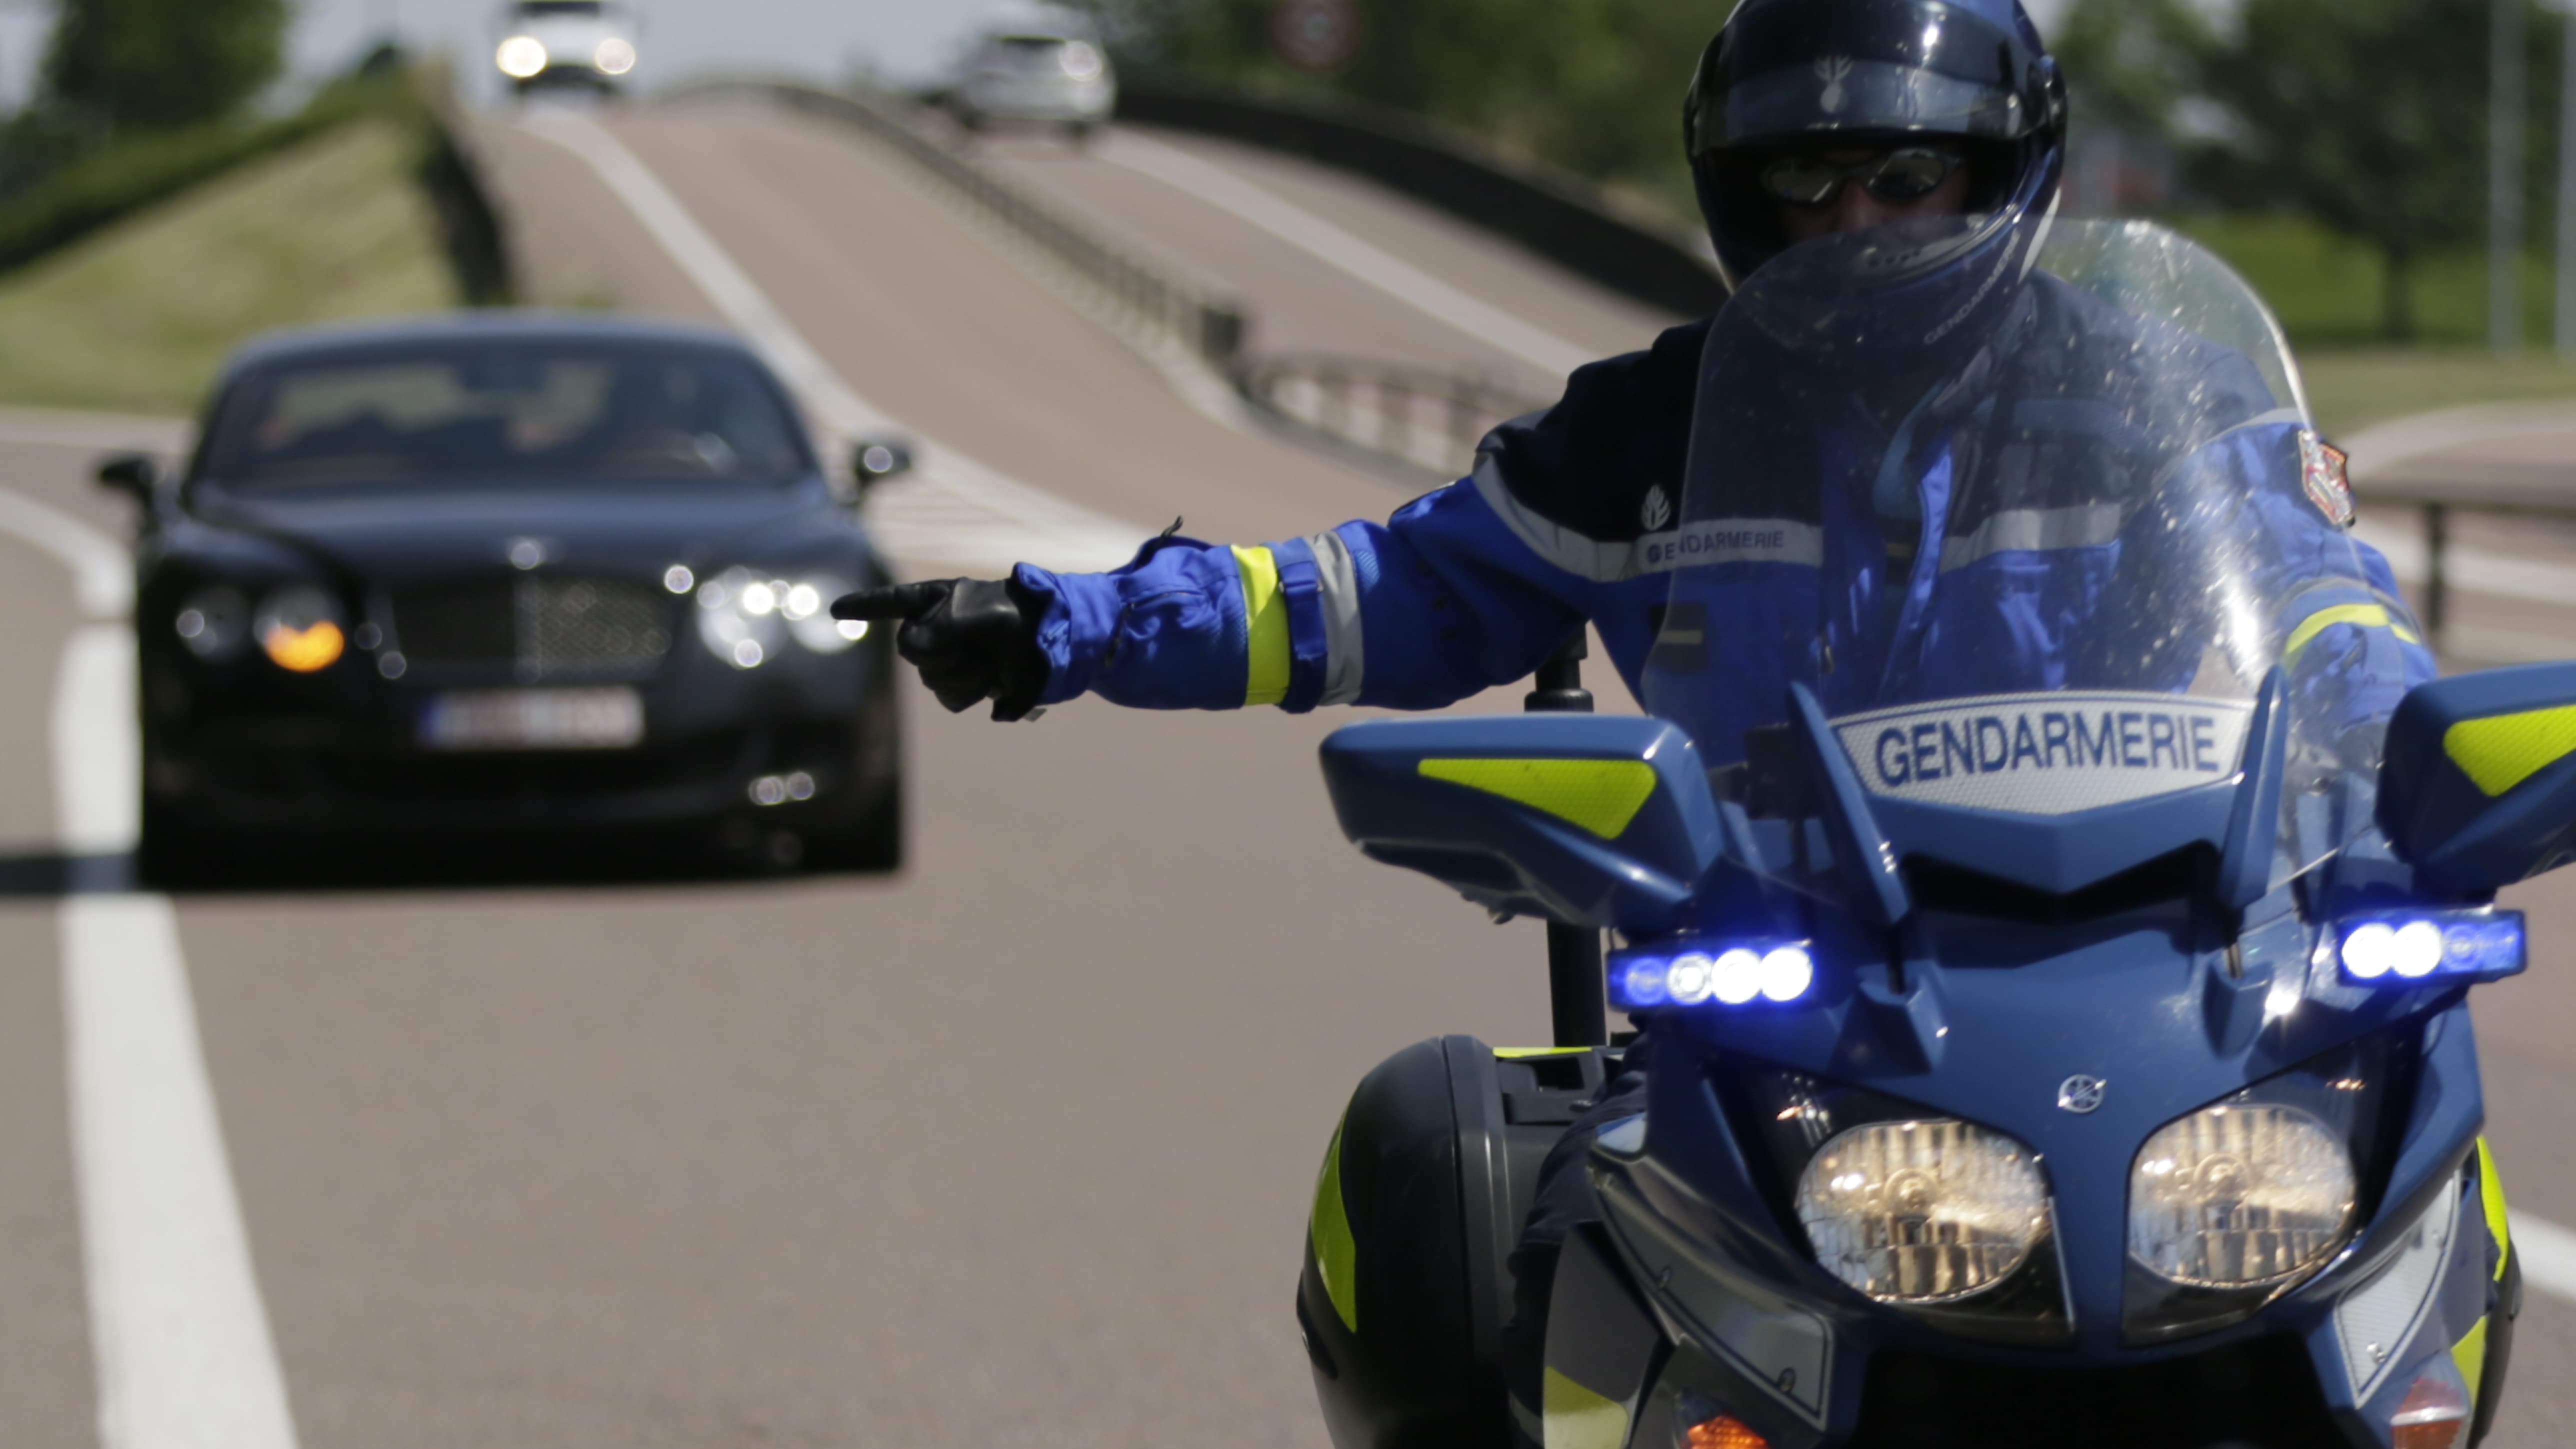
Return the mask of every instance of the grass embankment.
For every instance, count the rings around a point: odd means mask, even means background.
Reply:
[[[225,175],[0,280],[0,402],[175,414],[194,411],[222,358],[244,339],[270,328],[371,315],[429,311],[457,305],[457,284],[440,246],[437,218],[417,182],[417,140],[391,122],[370,118]]]
[[[2315,409],[2325,428],[2347,434],[2373,422],[2457,405],[2576,396],[2576,372],[2549,351],[2555,288],[2551,269],[2538,259],[2526,260],[2521,287],[2528,351],[2506,359],[2487,349],[2487,274],[2483,256],[2450,253],[2419,263],[2408,289],[2416,321],[2416,345],[2392,348],[2382,339],[2384,268],[2375,253],[2307,224],[2280,217],[2203,217],[2180,218],[2175,224],[2229,261],[2270,304],[2297,348]]]

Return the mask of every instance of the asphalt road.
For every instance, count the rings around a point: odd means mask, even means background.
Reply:
[[[176,927],[275,1356],[306,1449],[742,1445],[1321,1445],[1288,1301],[1316,1161],[1355,1077],[1396,1046],[1444,1030],[1543,1041],[1545,992],[1535,927],[1494,927],[1426,882],[1365,864],[1337,837],[1311,759],[1332,718],[1152,716],[1081,703],[1015,728],[946,716],[912,691],[913,865],[901,878],[583,888],[309,889],[181,899]],[[956,226],[878,152],[824,125],[730,106],[615,116],[609,128],[854,392],[916,433],[1144,534],[1181,515],[1197,536],[1251,540],[1300,534],[1402,501],[1385,481],[1190,407],[1156,371]],[[0,1336],[0,1444],[88,1446],[99,1414],[66,1064],[53,689],[82,613],[56,560],[2,536],[0,675],[23,681],[0,738]],[[493,122],[480,135],[543,299],[712,319],[724,313],[585,161],[556,140]],[[2529,890],[2541,960],[2482,1008],[2496,1139],[2518,1208],[2576,1224],[2576,1128],[2558,1106],[2576,1085],[2576,889]],[[1294,266],[1244,272],[1269,315],[1316,320],[1315,345],[1419,347],[1426,360],[1477,354],[1331,268]],[[2535,1296],[2525,1318],[2501,1449],[2566,1444],[2576,1410],[2576,1308]],[[1303,176],[1302,204],[1467,288],[1477,268],[1388,197]],[[122,514],[81,482],[92,447],[4,441],[0,485],[115,532]],[[1610,350],[1653,320],[1557,298],[1533,325]],[[1138,197],[1158,237],[1182,237],[1186,199]],[[1204,217],[1210,267],[1253,244]],[[1385,329],[1344,340],[1317,320],[1341,314]]]

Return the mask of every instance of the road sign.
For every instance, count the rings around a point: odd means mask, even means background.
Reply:
[[[1360,26],[1351,0],[1283,0],[1273,17],[1272,34],[1276,50],[1291,64],[1310,71],[1330,71],[1348,62],[1356,51]]]

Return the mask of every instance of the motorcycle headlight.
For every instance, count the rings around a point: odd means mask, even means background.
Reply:
[[[1888,1284],[1907,1292],[1946,1273],[1957,1294],[1880,1299],[1948,1335],[2025,1347],[2047,1347],[2071,1340],[2074,1324],[2043,1167],[2026,1145],[1991,1129],[1952,1120],[1938,1109],[1728,1052],[1710,1062],[1711,1085],[1734,1138],[1743,1146],[1761,1192],[1790,1238],[1803,1231],[1820,1264],[1863,1294]],[[1902,1151],[1939,1159],[1928,1185],[1913,1162],[1884,1162],[1876,1172],[1865,1156]],[[1948,1267],[1933,1262],[1944,1248],[1953,1250]],[[1973,1290],[1965,1285],[1998,1273]]]
[[[219,663],[239,655],[249,638],[251,619],[250,605],[241,591],[225,584],[200,589],[186,598],[173,616],[172,627],[185,648],[200,658]]]
[[[1845,1131],[1818,1150],[1799,1177],[1796,1208],[1820,1263],[1848,1284],[1878,1301],[1905,1304],[1939,1304],[1981,1293],[2015,1273],[2048,1231],[2047,1190],[2031,1151],[2008,1136],[1960,1120],[1932,1119],[1874,1123]]]
[[[280,667],[294,673],[314,673],[336,662],[346,650],[343,613],[337,601],[324,589],[309,585],[292,585],[273,592],[263,599],[252,621],[252,632],[269,658]]]
[[[2369,1194],[2384,1179],[2390,1141],[2383,1127],[2391,1101],[2403,1101],[2415,1057],[2399,1035],[2383,1032],[2356,1040],[2167,1124],[2151,1135],[2133,1160],[2129,1197],[2123,1339],[2138,1345],[2168,1342],[2238,1323],[2306,1282],[2335,1259],[2361,1223]]]
[[[2356,1206],[2356,1176],[2351,1156],[2334,1132],[2306,1111],[2284,1105],[2218,1104],[2169,1124],[2149,1138],[2132,1166],[2128,1247],[2136,1262],[2171,1282],[2198,1287],[2235,1288],[2279,1283],[2315,1270],[2343,1244]]]
[[[809,652],[827,655],[841,653],[865,637],[869,629],[865,621],[838,621],[829,616],[830,601],[851,590],[842,580],[825,574],[790,580],[735,566],[696,587],[698,636],[709,651],[739,669],[754,669],[777,655],[790,637]]]

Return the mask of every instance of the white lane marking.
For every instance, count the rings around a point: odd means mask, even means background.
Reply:
[[[297,1441],[282,1372],[259,1291],[202,1047],[172,904],[159,895],[79,893],[60,904],[72,1132],[102,1447],[110,1449],[293,1449]],[[129,852],[135,843],[139,802],[132,632],[123,624],[93,623],[76,632],[66,650],[53,722],[59,829],[64,851],[89,856]]]
[[[2515,1254],[2521,1259],[2525,1285],[2560,1299],[2576,1303],[2576,1232],[2516,1211],[2510,1214],[2509,1230]]]
[[[1600,358],[1600,352],[1559,337],[1466,293],[1280,197],[1194,155],[1129,132],[1115,130],[1094,142],[1095,155],[1162,181],[1267,232],[1437,320],[1557,377]]]
[[[74,573],[76,596],[83,614],[92,619],[120,619],[132,611],[133,567],[130,552],[74,516],[15,492],[0,491],[0,532],[10,533],[61,559]]]
[[[296,1433],[226,1154],[171,903],[162,895],[83,893],[61,902],[62,971],[72,1131],[101,1449],[296,1449]],[[133,850],[139,822],[139,746],[135,723],[133,634],[123,623],[93,622],[75,632],[65,650],[51,724],[59,849],[74,857],[118,857]],[[50,554],[73,572],[85,613],[113,617],[130,605],[130,567],[124,550],[90,525],[16,493],[0,491],[0,527]],[[100,437],[29,436],[10,417],[0,429],[20,440],[99,446]],[[84,886],[123,885],[91,877]],[[130,432],[104,445],[130,445]]]
[[[1107,569],[1127,562],[1149,531],[1098,513],[1016,480],[915,434],[915,475],[877,489],[869,508],[870,524],[899,559],[929,558],[1000,573],[1021,560],[1067,569]],[[574,112],[551,111],[521,122],[522,128],[564,147],[588,162],[652,236],[803,399],[824,427],[848,439],[898,428],[887,416],[853,391],[641,160],[594,120]]]

